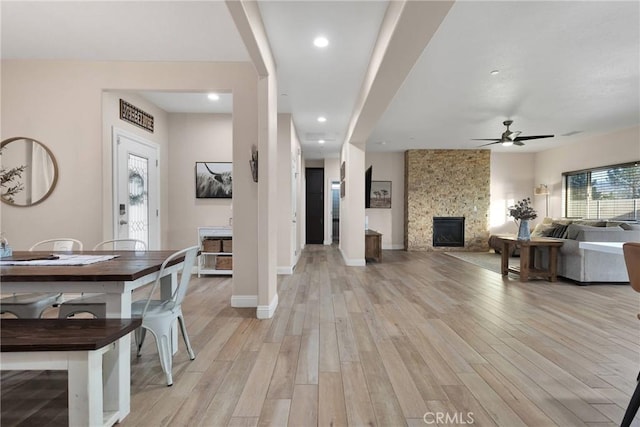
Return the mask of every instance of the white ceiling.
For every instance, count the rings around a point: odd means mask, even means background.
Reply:
[[[498,138],[505,129],[502,123],[505,119],[514,119],[511,130],[521,130],[523,135],[555,134],[555,138],[526,141],[524,147],[491,146],[500,151],[520,152],[544,150],[585,135],[636,126],[640,123],[640,3],[600,1],[519,2],[515,1],[483,2],[464,1],[455,3],[375,129],[366,149],[381,151],[415,148],[474,148],[483,143],[469,140],[475,138]],[[560,136],[572,132],[582,132],[573,137]],[[498,75],[490,75],[491,70],[500,70]]]
[[[397,151],[413,148],[474,148],[481,144],[471,138],[498,138],[504,129],[501,122],[508,118],[515,120],[511,130],[522,130],[522,135],[555,134],[555,138],[534,141],[509,149],[493,144],[494,150],[520,152],[534,151],[568,143],[580,136],[636,126],[640,123],[640,3],[603,1],[505,2],[458,1],[453,7],[374,129],[366,150]],[[188,1],[32,2],[2,0],[2,58],[171,61],[246,61],[250,59],[223,1]],[[307,158],[336,156],[342,144],[388,2],[384,1],[259,1],[260,8],[278,68],[279,111],[292,113]],[[205,103],[203,94],[142,94],[168,112],[229,112],[231,103]],[[321,33],[330,39],[329,47],[321,51],[312,46],[312,38]],[[316,140],[324,136],[327,142],[321,150]],[[323,125],[316,121],[319,114],[328,117]],[[493,68],[501,71],[496,77],[489,74]],[[582,132],[576,136],[559,136],[573,132]]]

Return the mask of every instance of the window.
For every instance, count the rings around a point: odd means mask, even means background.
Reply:
[[[636,162],[580,171],[563,173],[565,192],[565,212],[567,217],[627,220],[640,220],[640,162]]]

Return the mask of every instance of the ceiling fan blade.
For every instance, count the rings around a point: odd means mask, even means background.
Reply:
[[[509,135],[509,139],[513,141],[517,140],[518,136],[523,132],[519,131],[514,131]]]
[[[519,146],[523,146],[525,145],[524,143],[517,140],[515,141],[513,141],[513,145]]]
[[[482,141],[494,141],[498,142],[502,140],[501,139],[493,138],[491,139],[473,139],[471,140]]]
[[[478,146],[481,147],[482,147],[490,145],[497,144],[503,142],[500,140],[494,140],[494,142],[492,142]]]
[[[548,138],[554,137],[554,135],[536,135],[532,136],[521,136],[523,137],[518,136],[518,137],[513,140],[515,141],[531,140],[535,139]]]

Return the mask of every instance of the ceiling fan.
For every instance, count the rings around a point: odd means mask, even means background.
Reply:
[[[507,128],[505,132],[503,132],[501,138],[487,139],[472,139],[479,141],[494,141],[489,143],[481,145],[481,147],[484,146],[501,143],[504,146],[509,146],[513,145],[522,146],[525,144],[521,141],[529,140],[554,137],[554,135],[542,135],[524,136],[520,136],[521,132],[519,131],[510,131],[509,126],[514,122],[511,120],[505,120],[503,123]]]

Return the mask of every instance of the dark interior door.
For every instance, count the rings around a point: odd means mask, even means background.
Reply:
[[[305,172],[306,180],[306,244],[323,244],[324,236],[324,229],[323,225],[324,213],[324,204],[323,200],[324,188],[324,170],[321,168],[306,168]]]

